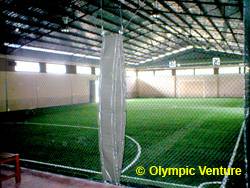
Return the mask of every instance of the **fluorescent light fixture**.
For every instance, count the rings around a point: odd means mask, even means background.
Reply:
[[[213,48],[207,49],[207,47],[203,47],[205,46],[201,47],[195,47],[198,49],[202,49],[206,51],[215,51],[225,53],[232,54],[243,55],[243,53],[239,51],[226,50]]]
[[[4,46],[15,48],[20,48],[21,46],[22,45],[11,43],[6,43],[5,41]]]
[[[84,57],[91,59],[96,59],[100,60],[100,57],[93,56],[87,55]]]
[[[15,61],[16,63],[15,67],[15,71],[20,72],[40,72],[40,67],[39,63],[31,62],[19,61]]]
[[[14,48],[21,48],[23,49],[36,51],[52,53],[57,54],[67,55],[71,56],[82,57],[90,59],[95,59],[100,60],[100,57],[88,55],[81,54],[69,52],[56,50],[43,48],[28,46],[24,46],[20,47],[22,46],[18,44],[7,43],[4,43],[4,46],[6,46]]]
[[[73,56],[86,58],[93,59],[101,60],[100,59],[100,57],[93,56],[81,54],[75,53],[77,54],[73,54]]]
[[[61,32],[68,33],[69,33],[69,29],[67,28],[63,28],[62,30],[61,28]]]
[[[157,57],[161,58],[165,56],[164,54],[160,55]]]
[[[152,14],[154,15],[150,15],[150,17],[155,18],[159,18],[161,16],[158,14]]]
[[[157,59],[172,55],[173,54],[174,54],[188,50],[194,48],[193,46],[188,46],[186,47],[178,49],[180,50],[175,50],[171,52],[168,52],[164,54],[158,55],[160,56],[153,57],[149,59],[139,62],[141,64],[154,60],[158,60]]]
[[[28,46],[24,46],[20,48],[30,50],[37,51],[46,52],[58,54],[67,55],[73,55],[73,53],[69,52],[55,50],[43,48],[34,47]]]
[[[46,72],[49,73],[61,74],[65,74],[66,72],[66,67],[65,65],[53,64],[46,64]]]
[[[127,64],[134,65],[139,65],[139,63],[137,63],[127,62]]]
[[[77,54],[73,54],[73,56],[80,57],[86,57],[86,55],[82,54],[81,54],[75,53]]]

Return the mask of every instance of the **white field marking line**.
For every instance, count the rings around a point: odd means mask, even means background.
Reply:
[[[21,159],[21,161],[29,162],[34,163],[41,164],[49,166],[57,167],[62,168],[79,171],[90,173],[99,174],[103,174],[100,172],[88,169],[78,168],[62,165],[55,164],[42,162],[38,161],[25,159]],[[177,186],[177,187],[196,188],[196,186],[193,186],[182,184],[171,183],[158,181],[145,179],[143,178],[138,178],[129,176],[121,175],[121,177],[129,179],[137,180],[159,184]],[[126,167],[122,170],[122,174],[123,173],[131,167],[139,158],[141,154],[141,147],[139,143],[134,139],[131,137],[127,135],[126,136],[126,137],[133,141],[137,146],[138,152],[136,156],[132,162]],[[81,128],[89,128],[98,130],[97,129],[99,128],[92,127],[67,125],[54,124],[42,123],[35,123],[27,122],[21,123],[23,122],[18,122],[16,123],[25,124],[29,124],[42,125],[51,126],[51,125],[55,126]]]
[[[127,135],[125,136],[135,143],[137,147],[137,151],[138,151],[133,161],[125,167],[122,171],[122,173],[123,173],[129,169],[129,168],[135,164],[140,157],[141,153],[141,147],[139,143],[133,138]]]
[[[56,167],[68,169],[85,172],[90,173],[99,174],[103,174],[100,172],[88,169],[71,167],[69,166],[55,164],[42,162],[33,160],[25,159],[21,159],[19,160],[23,161],[40,164]],[[197,186],[186,185],[184,184],[171,183],[159,181],[152,180],[141,178],[134,177],[123,175],[121,175],[121,177],[129,179],[142,181],[146,182],[159,184],[166,185],[170,185],[178,187],[195,188],[197,188]],[[68,125],[54,124],[44,123],[40,123],[34,122],[36,123],[26,122],[17,122],[17,123],[21,124],[25,124],[44,125],[49,126],[51,125],[60,127],[64,127],[83,128],[89,128],[97,130],[99,128],[93,127],[80,126]],[[126,137],[127,137],[133,141],[137,146],[138,150],[138,152],[134,160],[125,168],[121,171],[123,172],[130,168],[139,158],[141,153],[141,147],[139,143],[134,139],[131,137],[126,135]]]
[[[68,169],[85,172],[97,174],[103,174],[100,172],[88,169],[78,168],[62,165],[55,164],[42,162],[38,161],[25,159],[21,159],[21,161],[23,161],[40,164],[56,167]],[[124,178],[130,179],[153,183],[165,185],[170,185],[180,187],[193,188],[197,188],[197,186],[186,185],[184,184],[171,183],[159,181],[152,180],[141,178],[134,177],[123,175],[120,176]],[[79,126],[69,125],[53,124],[45,123],[41,123],[33,122],[35,123],[29,122],[18,122],[16,123],[23,124],[29,124],[51,126],[51,125],[60,127],[64,127],[83,128],[88,128],[97,130],[99,128],[93,127]],[[141,152],[141,147],[139,143],[134,139],[131,137],[127,135],[125,136],[130,139],[137,145],[138,151],[138,152],[135,158],[126,168],[122,170],[122,172],[127,170],[128,169],[139,159]]]
[[[135,157],[132,162],[125,167],[122,171],[122,173],[123,173],[129,169],[129,168],[135,164],[140,157],[141,153],[141,147],[139,143],[133,138],[131,136],[125,135],[126,137],[136,144],[137,148],[137,153]],[[98,130],[98,128],[96,127],[79,126],[69,125],[56,124],[42,123],[35,123],[29,122],[21,123],[23,122],[18,122],[16,123],[24,124],[33,125],[31,124],[37,125],[54,126],[64,127],[79,128],[91,129]]]
[[[63,168],[71,170],[74,170],[84,172],[95,174],[97,174],[101,175],[102,173],[98,171],[88,169],[78,168],[62,165],[55,164],[49,163],[38,161],[26,159],[24,159],[22,157],[21,161],[28,162],[32,163],[45,165],[54,167]],[[166,185],[170,185],[180,187],[193,188],[197,188],[197,186],[193,186],[182,184],[171,183],[158,181],[141,178],[138,178],[129,176],[121,175],[122,178],[135,180],[140,181],[148,182],[153,183]]]
[[[84,172],[97,174],[101,174],[103,173],[94,170],[79,168],[62,165],[49,163],[33,160],[25,159],[20,159],[21,161],[33,163],[40,164],[48,166],[57,167],[66,169],[79,171]]]
[[[63,127],[80,128],[87,129],[93,129],[97,130],[99,128],[95,127],[81,126],[68,125],[64,124],[57,124],[45,123],[41,123],[33,122],[35,123],[31,122],[17,122],[17,124],[22,124],[33,125],[31,124],[38,125],[52,126],[50,125],[54,126]]]
[[[202,188],[203,186],[216,184],[220,184],[223,182],[219,181],[214,181],[210,182],[204,182],[199,185],[198,188]]]
[[[241,127],[236,143],[231,157],[227,168],[231,168],[233,164],[235,157],[236,156],[240,141],[240,140],[242,136],[245,125],[245,120],[244,120]],[[225,188],[226,184],[228,180],[228,175],[227,172],[223,179],[221,184],[220,188]]]
[[[169,185],[179,187],[193,188],[197,188],[197,186],[186,185],[184,184],[171,183],[159,181],[147,179],[134,177],[123,175],[120,177],[124,178],[131,179],[139,181],[147,182],[156,184],[160,185],[158,184],[165,185]]]

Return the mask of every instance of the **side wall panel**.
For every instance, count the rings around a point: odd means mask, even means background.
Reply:
[[[39,74],[37,78],[38,102],[38,107],[58,106],[71,104],[71,88],[70,75],[43,74]]]
[[[138,79],[138,85],[137,90],[138,88],[138,93],[139,97],[174,97],[175,93],[174,91],[175,85],[174,77],[170,76],[168,77],[157,77],[141,79]]]
[[[137,89],[138,97],[174,97],[176,92],[176,97],[243,97],[244,91],[244,75],[237,74],[231,75],[218,75],[196,76],[176,76],[176,88],[175,83],[174,77],[153,77],[142,79],[137,79]]]
[[[127,98],[133,98],[137,97],[137,82],[136,77],[126,77],[127,94]]]
[[[72,98],[72,104],[84,103],[88,103],[89,102],[90,94],[89,78],[83,75],[71,75],[71,80]]]
[[[222,97],[242,97],[244,94],[244,76],[242,75],[220,75],[219,80],[219,96]]]
[[[36,99],[37,95],[36,86],[36,74],[34,73],[11,72],[10,72],[8,72],[7,75],[7,86],[8,106],[8,110],[13,111],[13,110],[30,109],[36,108],[37,104],[37,100]]]
[[[0,72],[0,112],[2,112],[6,111],[6,92],[5,79],[6,75],[5,72]]]
[[[89,80],[96,80],[95,76],[72,74],[67,74],[61,75],[41,73],[9,72],[2,72],[0,74],[0,112],[11,110],[34,109],[32,108],[55,106],[83,103],[88,103],[90,92]],[[170,76],[164,77],[161,76],[157,77],[141,79],[137,79],[133,77],[126,77],[127,85],[127,98],[142,97],[174,97],[176,92],[176,97],[242,97],[244,93],[244,75],[211,75],[209,76],[176,76],[176,88],[175,85],[175,77]],[[6,109],[6,101],[5,78],[7,75],[7,83],[8,109]]]
[[[177,79],[177,85],[176,89],[177,97],[216,97],[217,95],[217,76],[215,75],[213,76],[178,76]]]
[[[66,74],[62,75],[41,73],[13,72],[0,72],[0,112],[8,111],[8,110],[12,111],[19,110],[39,108],[46,107],[66,105],[72,104],[85,103],[89,102],[90,93],[89,80],[95,80],[95,76],[91,75]],[[6,97],[5,76],[7,79],[7,98]],[[8,109],[6,109],[6,99],[7,99],[8,103]]]

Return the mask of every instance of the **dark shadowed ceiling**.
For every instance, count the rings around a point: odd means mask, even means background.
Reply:
[[[65,51],[80,54],[95,56],[99,58],[103,32],[110,33],[117,33],[122,29],[124,37],[124,45],[126,62],[132,64],[142,63],[151,58],[190,46],[197,48],[210,49],[214,51],[227,52],[241,54],[243,50],[243,4],[242,0],[140,0],[32,0],[0,0],[0,7],[1,11],[0,20],[0,49],[1,53],[12,54],[24,46],[30,46]]]

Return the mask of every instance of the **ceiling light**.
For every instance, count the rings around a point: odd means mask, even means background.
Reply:
[[[155,18],[159,18],[160,16],[160,14],[153,14],[151,15],[150,16],[150,17]]]
[[[69,33],[70,29],[69,31],[68,25],[67,27],[61,29],[61,32],[68,33]]]
[[[165,57],[166,56],[167,56],[181,52],[194,48],[194,47],[190,45],[191,46],[189,46],[182,48],[181,48],[177,50],[171,51],[173,52],[168,52],[164,54],[154,57],[148,59],[140,62],[141,64],[154,60]]]
[[[15,48],[20,48],[21,46],[22,45],[12,43],[8,43],[6,42],[5,41],[4,46]]]
[[[69,21],[69,17],[68,16],[64,16],[62,17],[63,25],[61,31],[65,33],[68,33],[69,31],[69,25],[68,27]]]

